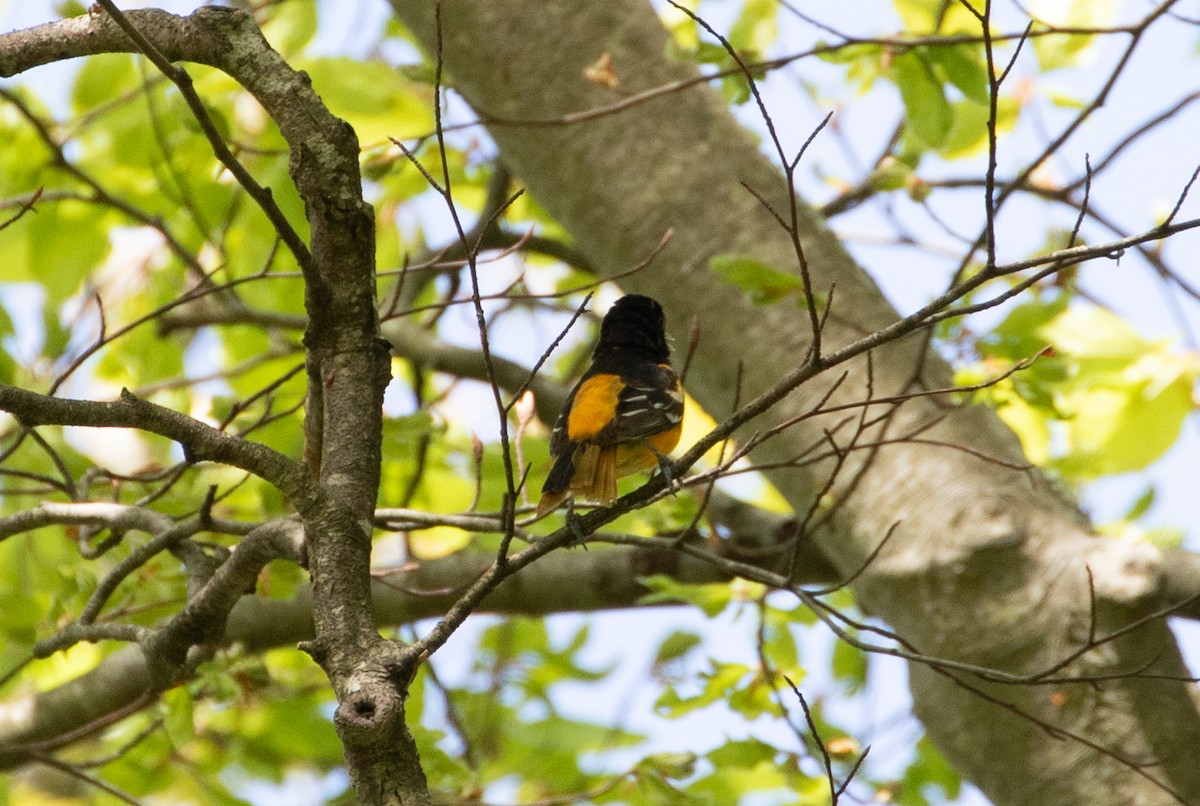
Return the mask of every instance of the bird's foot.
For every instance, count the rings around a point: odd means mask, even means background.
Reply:
[[[590,535],[585,533],[580,516],[575,511],[574,502],[572,498],[567,504],[567,508],[565,516],[565,525],[570,529],[575,539],[567,545],[570,547],[584,545]]]
[[[659,472],[663,477],[665,481],[667,490],[670,494],[674,495],[682,488],[682,484],[677,484],[671,469],[672,465],[672,461],[670,457],[651,447],[651,449],[655,455],[658,463],[657,468]]]

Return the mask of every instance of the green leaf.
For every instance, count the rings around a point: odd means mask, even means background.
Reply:
[[[1047,344],[1046,338],[1039,334],[1039,330],[1067,310],[1070,300],[1063,294],[1049,300],[1037,300],[1015,307],[993,331],[990,335],[981,341],[980,348],[984,356],[999,357],[1018,362],[1035,354]]]
[[[664,6],[660,13],[662,23],[672,35],[671,46],[671,52],[676,55],[693,52],[700,42],[700,29],[694,19],[675,7]],[[698,5],[698,0],[682,0],[681,5],[694,12]]]
[[[702,64],[708,64],[728,66],[732,66],[728,51],[721,44],[712,42],[700,42],[694,50],[694,57],[696,61]]]
[[[793,632],[793,614],[768,607],[765,614],[763,650],[772,667],[790,676],[794,681],[804,672],[800,667],[799,653]]]
[[[1037,329],[1036,334],[1057,351],[1082,359],[1093,359],[1108,363],[1117,362],[1123,364],[1144,354],[1151,344],[1139,336],[1132,326],[1115,314],[1099,307],[1088,305],[1078,305],[1069,308]]]
[[[832,656],[832,672],[836,679],[846,682],[849,693],[856,693],[866,686],[868,667],[867,656],[863,651],[844,641],[838,640],[835,644]]]
[[[79,290],[86,276],[97,267],[109,252],[107,232],[111,219],[107,214],[99,214],[95,206],[75,201],[64,201],[56,204],[39,207],[36,215],[27,215],[5,231],[5,237],[20,232],[27,236],[28,261],[27,271],[37,278],[47,293],[47,309],[53,308],[56,312],[59,304]],[[25,275],[18,268],[18,276]]]
[[[426,528],[413,530],[408,535],[409,548],[413,557],[419,560],[430,560],[443,558],[461,551],[473,542],[474,534],[469,531],[446,525],[437,525]]]
[[[756,716],[763,711],[750,707],[754,701],[752,694],[746,694],[750,688],[769,689],[766,685],[756,683],[757,674],[748,666],[741,664],[714,662],[710,670],[700,676],[703,686],[700,692],[690,696],[682,696],[674,689],[666,689],[655,704],[655,711],[669,718],[678,718],[717,703],[723,703],[743,714],[757,710]],[[768,699],[768,708],[772,707]]]
[[[757,53],[763,53],[775,42],[779,32],[778,24],[779,4],[776,0],[745,0],[742,12],[729,30],[727,37],[732,46],[739,51],[751,50]]]
[[[685,656],[702,643],[702,638],[695,633],[684,631],[676,631],[667,636],[660,645],[653,666],[658,667],[679,659]]]
[[[801,291],[803,287],[802,280],[798,277],[775,269],[750,256],[744,255],[717,255],[710,259],[710,268],[720,277],[731,284],[751,294],[754,301],[760,304],[770,303]]]
[[[900,91],[905,108],[908,126],[918,138],[928,146],[935,149],[941,147],[946,141],[953,122],[953,110],[944,92],[942,83],[933,70],[932,63],[926,48],[913,48],[895,58],[892,65],[893,78]]]
[[[833,47],[818,54],[818,58],[829,63],[849,65],[865,61],[878,63],[883,53],[883,47],[877,44],[856,43],[849,45]],[[830,42],[822,41],[817,44],[824,47],[829,47]]]
[[[684,603],[691,604],[699,608],[710,618],[722,612],[732,602],[733,592],[731,585],[726,583],[697,584],[683,584],[666,575],[654,575],[643,579],[643,584],[651,591],[639,598],[639,603],[645,604],[664,603]]]
[[[1183,357],[1174,362],[1161,355],[1147,355],[1109,384],[1097,385],[1077,391],[1072,397],[1077,413],[1066,423],[1071,452],[1056,465],[1065,472],[1081,478],[1087,478],[1142,469],[1162,456],[1177,440],[1186,418],[1193,408],[1192,389],[1197,373],[1195,362]]]
[[[433,117],[426,97],[427,89],[420,89],[385,62],[359,60],[346,57],[323,57],[297,62],[311,77],[314,90],[321,96],[332,113],[351,124],[363,144],[383,142],[389,137],[403,138],[427,133],[433,129]]]
[[[1061,88],[1046,87],[1038,94],[1042,97],[1048,100],[1054,105],[1058,107],[1074,110],[1081,110],[1087,107],[1087,101],[1077,95]]]
[[[961,790],[961,778],[927,738],[923,736],[917,744],[917,757],[905,772],[902,780],[901,797],[897,802],[903,806],[912,806],[927,803],[923,794],[925,788],[931,786],[940,789],[944,797],[952,800],[958,797]]]
[[[747,720],[753,720],[766,715],[773,715],[777,713],[777,707],[773,694],[772,687],[762,674],[755,674],[745,685],[739,686],[729,692],[726,702],[731,709],[740,714]]]
[[[318,28],[318,18],[315,0],[292,0],[286,3],[273,4],[269,7],[271,16],[262,26],[263,34],[274,49],[278,51],[286,58],[290,58],[304,49],[314,37]]]
[[[786,800],[779,800],[775,797],[764,799],[768,802],[799,803],[821,803],[821,800],[809,801],[805,798],[809,794],[808,777],[799,772],[795,756],[785,755],[775,748],[757,739],[727,741],[706,755],[706,760],[713,766],[713,772],[697,781],[687,791],[701,803],[714,804],[731,804],[751,802],[754,793],[786,793]],[[828,803],[828,785],[823,776],[818,782],[823,790],[824,803]]]
[[[872,44],[854,44],[835,47],[829,50],[818,52],[818,58],[829,63],[845,65],[847,85],[855,86],[859,94],[867,92],[883,71],[883,46]],[[828,47],[829,43],[819,41],[818,46]]]
[[[0,197],[28,197],[48,183],[46,167],[53,153],[42,141],[34,128],[17,113],[12,104],[0,104],[0,143],[5,144],[0,150]],[[36,113],[45,113],[44,105],[27,90],[18,87],[13,94]],[[13,225],[4,229],[0,242],[0,248],[14,249],[12,233]],[[10,271],[19,265],[5,258],[5,280],[15,279]],[[43,199],[24,218],[30,217],[50,205]],[[8,220],[17,210],[7,207],[0,216],[0,220]]]
[[[1056,28],[1108,28],[1115,22],[1117,14],[1117,0],[1035,0],[1030,5],[1030,15],[1048,26]],[[1044,71],[1079,65],[1085,61],[1092,46],[1100,40],[1094,34],[1050,34],[1033,38],[1033,45],[1040,67]]]
[[[1177,549],[1181,547],[1186,537],[1185,533],[1181,528],[1168,526],[1148,529],[1140,536],[1140,540],[1162,549]]]
[[[426,60],[422,61],[399,65],[395,68],[403,78],[415,84],[420,84],[432,87],[438,82],[437,63]]]
[[[54,10],[57,15],[62,18],[68,18],[82,16],[87,13],[87,7],[79,0],[62,0],[54,4]]]
[[[12,384],[14,380],[17,367],[16,363],[6,347],[6,343],[13,344],[17,341],[13,337],[15,332],[12,320],[8,312],[2,304],[0,304],[0,382]]]
[[[460,758],[449,754],[444,748],[446,741],[445,731],[431,729],[415,721],[409,726],[419,751],[422,770],[427,778],[430,788],[443,792],[451,792],[460,791],[471,782],[473,775],[469,766]]]
[[[868,179],[872,187],[882,191],[891,191],[907,188],[914,176],[914,171],[912,166],[888,154],[884,157],[874,169]]]
[[[1068,388],[1077,372],[1075,362],[1065,357],[1041,357],[1030,367],[1017,373],[1010,378],[1011,388],[1025,401],[1041,411],[1058,418],[1065,418],[1071,416],[1069,411],[1065,411],[1060,408],[1063,402],[1063,391]]]
[[[418,445],[421,439],[435,430],[432,415],[427,411],[423,410],[406,415],[385,418],[383,425],[383,448],[385,455],[398,455]],[[444,432],[444,427],[439,430]]]
[[[17,366],[16,362],[6,349],[0,346],[0,383],[13,384],[16,376]]]
[[[962,7],[958,2],[948,3],[943,0],[894,0],[894,6],[901,18],[906,32],[911,34],[924,35],[934,33],[967,33],[978,36],[981,32],[978,20],[968,9]],[[972,0],[977,10],[982,11],[982,0]]]
[[[104,351],[95,365],[95,377],[109,381],[115,387],[135,388],[167,380],[177,379],[184,376],[184,339],[179,337],[165,338],[158,334],[152,326],[143,326],[124,335],[117,344],[117,349]],[[130,355],[139,356],[137,361],[130,360]],[[119,307],[131,308],[136,306],[128,305]]]
[[[751,767],[774,760],[778,752],[774,747],[756,739],[728,741],[723,745],[714,749],[706,755],[707,759],[718,768],[736,767]]]
[[[638,768],[632,781],[623,782],[619,788],[613,791],[624,799],[616,802],[633,806],[692,806],[695,802],[690,795],[676,787],[670,780],[651,769]],[[608,797],[602,802],[611,802]]]
[[[186,686],[179,686],[165,692],[163,696],[163,707],[165,708],[164,725],[167,734],[175,748],[182,748],[195,738],[194,701]]]
[[[648,756],[640,761],[637,766],[638,772],[649,771],[666,779],[681,779],[689,777],[694,774],[697,760],[696,754],[689,752],[682,753],[660,753]]]
[[[748,102],[752,96],[751,85],[745,74],[739,71],[723,77],[720,84],[722,94],[730,104],[739,106]]]
[[[1124,520],[1130,521],[1134,521],[1142,517],[1153,506],[1156,496],[1156,491],[1155,487],[1151,485],[1146,488],[1130,507],[1123,517]]]
[[[930,47],[927,51],[931,59],[942,71],[951,84],[961,91],[966,98],[986,107],[990,102],[989,85],[985,63],[979,46],[971,44]]]
[[[1090,305],[1068,306],[1066,294],[1053,301],[1030,303],[1013,310],[981,352],[1011,361],[1032,353],[1038,344],[1053,346],[1056,355],[1042,359],[980,395],[995,404],[1001,417],[1020,435],[1028,456],[1035,462],[1050,460],[1051,467],[1068,479],[1084,481],[1103,475],[1141,469],[1158,458],[1177,441],[1184,419],[1195,408],[1191,390],[1200,372],[1200,357],[1172,349],[1167,343],[1145,340],[1126,322],[1109,311]],[[1055,431],[1056,456],[1050,457],[1052,420],[1061,420]]]
[[[952,102],[953,123],[942,146],[938,150],[939,155],[947,159],[956,159],[974,156],[985,151],[988,144],[987,124],[990,113],[989,108],[969,100]],[[1017,121],[1021,107],[1017,100],[1005,96],[998,99],[997,110],[996,131],[998,135],[1011,131]]]
[[[71,96],[72,110],[77,114],[90,111],[132,89],[140,82],[135,65],[135,57],[127,54],[106,54],[84,60],[76,77]]]

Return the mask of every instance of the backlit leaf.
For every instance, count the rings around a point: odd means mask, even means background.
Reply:
[[[1117,0],[1034,0],[1030,5],[1030,14],[1050,27],[1073,28],[1081,29],[1110,27],[1116,19]],[[1086,60],[1093,45],[1100,39],[1094,34],[1051,34],[1032,38],[1033,46],[1042,70],[1046,71],[1078,65]]]
[[[907,125],[930,148],[939,148],[946,142],[953,120],[953,110],[946,96],[941,82],[934,71],[927,50],[923,48],[914,48],[896,57],[892,66],[895,82],[900,91],[905,108]]]
[[[802,279],[795,275],[786,273],[771,267],[752,257],[744,255],[717,255],[710,260],[710,266],[715,273],[729,283],[745,291],[750,292],[755,302],[762,304],[776,301],[786,296],[797,293],[803,289]]]

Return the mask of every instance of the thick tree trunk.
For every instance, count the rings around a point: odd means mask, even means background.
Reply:
[[[664,303],[677,344],[686,344],[690,322],[697,317],[703,338],[687,380],[689,390],[718,419],[730,411],[739,364],[744,370],[742,400],[767,388],[802,361],[810,341],[807,314],[791,301],[761,308],[715,276],[708,265],[715,254],[744,253],[778,269],[795,270],[796,258],[788,236],[743,186],[744,182],[779,210],[788,209],[785,181],[710,89],[699,85],[575,123],[554,123],[563,116],[611,104],[623,97],[696,75],[693,67],[667,56],[667,35],[644,0],[581,3],[564,0],[444,0],[443,57],[450,81],[486,120],[506,163],[576,239],[581,250],[607,275],[627,270],[646,258],[669,229],[674,238],[648,269],[620,281],[628,290],[651,294]],[[851,453],[832,492],[841,507],[832,526],[816,538],[844,572],[859,568],[895,523],[895,535],[855,585],[864,608],[885,619],[921,653],[1021,675],[1047,670],[1087,640],[1093,617],[1100,635],[1130,621],[1152,596],[1139,572],[1140,550],[1092,539],[1082,515],[1034,471],[1016,470],[980,457],[1021,464],[1017,442],[990,411],[921,397],[863,435],[860,442],[899,436],[936,421],[924,437],[971,451],[928,444],[895,444]],[[1063,674],[1096,677],[1146,670],[1157,676],[1024,686],[989,682],[968,672],[914,662],[911,680],[916,709],[930,734],[959,770],[1001,804],[1200,802],[1200,723],[1189,685],[1167,678],[1186,676],[1169,630],[1160,619],[1085,654]],[[801,206],[804,246],[818,295],[837,287],[825,339],[825,353],[895,322],[898,315],[816,215]],[[922,387],[945,386],[949,373],[917,334],[873,352],[873,396],[903,393],[917,371]],[[845,368],[850,374],[833,396],[836,404],[868,398],[868,363],[861,359],[804,386],[749,426],[759,430],[808,411]],[[844,414],[804,421],[754,452],[760,465],[788,462],[818,441]],[[770,470],[768,476],[800,511],[832,470],[828,464]],[[391,3],[432,54],[436,42],[433,1]],[[587,81],[583,72],[607,51],[620,81],[619,94]],[[1091,615],[1088,565],[1102,606]]]

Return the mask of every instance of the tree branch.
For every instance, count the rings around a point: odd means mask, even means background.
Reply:
[[[190,417],[141,399],[124,390],[117,400],[106,402],[89,401],[50,397],[0,383],[0,410],[9,412],[27,426],[50,425],[137,429],[165,437],[180,444],[187,460],[192,462],[213,461],[239,468],[259,476],[293,499],[306,499],[313,493],[311,480],[302,465],[267,447],[220,431]]]

